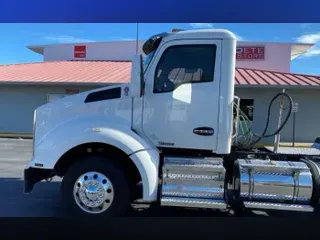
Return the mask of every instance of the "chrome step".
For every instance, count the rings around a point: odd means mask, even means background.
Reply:
[[[186,207],[195,208],[202,208],[221,209],[226,209],[227,207],[226,203],[222,200],[215,200],[196,198],[188,198],[168,197],[163,197],[161,200],[161,205],[164,206]]]
[[[254,209],[273,210],[295,211],[308,212],[313,212],[314,210],[313,206],[307,205],[294,204],[276,203],[258,202],[244,201],[246,202],[243,202],[245,207],[247,208]]]
[[[221,177],[216,175],[204,174],[203,175],[199,174],[185,174],[171,173],[167,173],[165,176],[166,178],[171,179],[178,179],[189,180],[193,180],[197,179],[198,180],[202,180],[206,181],[209,180],[220,180]]]
[[[223,160],[222,158],[192,158],[172,157],[165,157],[164,160],[164,165],[166,169],[179,169],[177,170],[197,169],[206,171],[208,169],[209,171],[213,169],[218,169],[223,170],[224,168],[222,164]]]
[[[173,185],[164,185],[162,189],[162,196],[165,197],[175,197],[196,198],[202,198],[219,199],[223,199],[224,197],[224,188],[211,186],[208,187],[204,186],[185,186],[177,185],[171,184]]]
[[[170,157],[165,157],[163,167],[163,179],[170,179],[174,181],[179,179],[184,180],[192,180],[197,181],[197,180],[201,181],[205,180],[206,181],[224,181],[225,169],[223,166],[223,158],[192,158]]]
[[[164,157],[161,198],[161,204],[165,206],[173,206],[207,208],[212,208],[225,209],[227,205],[224,199],[224,194],[225,169],[223,166],[223,158],[194,158],[172,157]]]

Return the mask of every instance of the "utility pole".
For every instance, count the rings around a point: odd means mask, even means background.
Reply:
[[[280,128],[282,119],[282,115],[284,104],[284,97],[282,96],[281,95],[280,104],[279,116],[278,123],[278,129]],[[274,152],[277,153],[278,151],[279,146],[280,142],[280,132],[275,136],[274,145]],[[284,88],[282,92],[285,93],[285,89]]]
[[[138,32],[139,28],[138,27],[138,23],[136,23],[136,54],[138,54],[138,42],[139,36]]]

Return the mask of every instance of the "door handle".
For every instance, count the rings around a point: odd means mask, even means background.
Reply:
[[[210,127],[198,127],[199,128],[195,128],[193,131],[193,133],[194,133],[198,135],[206,136],[210,136],[214,134],[214,129]]]

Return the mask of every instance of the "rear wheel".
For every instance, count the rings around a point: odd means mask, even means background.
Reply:
[[[123,172],[114,164],[108,159],[101,157],[88,157],[78,161],[68,170],[63,179],[61,187],[61,191],[64,205],[74,213],[78,215],[89,216],[116,216],[123,215],[128,209],[130,203],[129,198],[129,187],[128,182]]]

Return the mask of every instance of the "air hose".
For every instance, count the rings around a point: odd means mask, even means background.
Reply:
[[[269,104],[267,118],[266,125],[261,135],[253,133],[252,135],[255,137],[257,137],[257,139],[249,143],[248,145],[252,147],[254,145],[258,143],[261,139],[271,137],[277,135],[284,127],[287,123],[291,115],[292,111],[293,101],[290,95],[284,92],[281,92],[274,96]],[[277,98],[282,97],[280,96],[288,98],[289,103],[289,107],[284,110],[287,110],[288,108],[288,112],[284,120],[280,126],[275,132],[270,134],[266,134],[267,131],[269,126],[270,121],[271,111],[272,105]],[[247,136],[248,132],[252,132],[250,128],[246,134]]]

